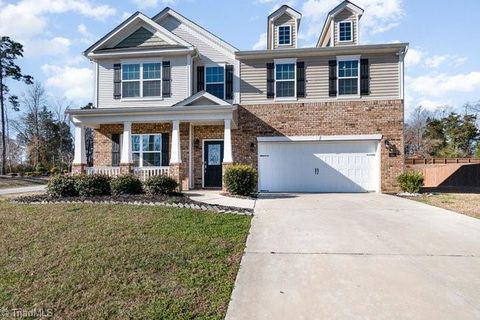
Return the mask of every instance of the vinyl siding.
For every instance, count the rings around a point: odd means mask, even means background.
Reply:
[[[206,39],[201,35],[194,31],[190,28],[171,16],[167,15],[168,16],[157,22],[162,26],[171,32],[180,37],[191,44],[196,47],[200,54],[200,59],[202,64],[208,64],[226,62],[233,64],[234,60],[226,55],[220,50],[214,47],[213,43],[209,40]]]
[[[345,9],[334,16],[334,30],[335,46],[338,46],[353,45],[358,43],[358,28],[356,16],[349,10]],[[338,23],[342,21],[352,21],[353,41],[349,42],[339,42],[339,25]]]
[[[275,48],[296,48],[297,38],[296,22],[294,18],[289,15],[285,13],[274,21],[273,24],[274,47]],[[290,25],[291,27],[291,45],[281,45],[281,47],[278,43],[278,26],[282,26],[280,25]]]
[[[380,54],[378,55],[366,55],[361,57],[369,59],[370,67],[370,95],[360,97],[364,100],[385,98],[394,99],[398,99],[400,93],[399,66],[398,57],[394,54]],[[273,103],[275,99],[266,99],[266,63],[274,61],[271,59],[259,59],[241,63],[241,104],[266,103]],[[298,100],[300,102],[304,102],[322,100],[333,100],[329,96],[328,79],[328,61],[336,59],[336,57],[318,57],[298,58],[297,61],[304,61],[306,69],[306,97]]]
[[[119,107],[141,107],[164,106],[169,106],[187,98],[186,86],[187,82],[187,77],[186,56],[182,56],[180,57],[168,57],[164,58],[164,61],[170,61],[171,65],[171,97],[152,100],[143,100],[142,98],[138,98],[133,101],[129,100],[113,99],[113,67],[114,63],[120,63],[120,61],[112,60],[104,60],[98,62],[99,68],[98,74],[99,80],[98,107],[102,108]]]

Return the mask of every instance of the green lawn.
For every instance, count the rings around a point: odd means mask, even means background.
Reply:
[[[193,210],[145,206],[113,205],[31,205],[13,204],[3,201],[0,205],[0,308],[13,309],[53,308],[57,319],[127,319],[223,319],[225,314],[250,225],[250,217],[200,212]]]

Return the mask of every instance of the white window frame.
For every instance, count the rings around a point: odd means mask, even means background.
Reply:
[[[121,101],[132,101],[139,100],[143,101],[150,100],[163,100],[163,59],[155,58],[156,59],[134,60],[122,60],[121,63],[122,67],[121,72]],[[143,68],[144,64],[150,64],[153,63],[160,63],[160,78],[156,79],[143,79]],[[151,96],[143,97],[143,81],[160,81],[160,96]],[[124,65],[131,65],[134,64],[140,64],[140,76],[138,80],[123,80],[123,71]],[[140,81],[140,95],[137,97],[123,97],[123,82],[135,82]]]
[[[336,57],[337,63],[336,72],[337,70],[337,98],[341,99],[344,98],[348,99],[349,98],[360,98],[360,59],[360,55],[354,55],[350,56],[338,56]],[[357,61],[358,70],[357,75],[357,94],[344,94],[340,95],[340,89],[339,85],[340,81],[339,72],[339,62],[343,62],[341,61]],[[342,77],[342,79],[352,79],[356,77],[354,77]]]
[[[163,146],[162,133],[145,133],[143,134],[132,134],[131,136],[132,142],[131,140],[132,150],[132,161],[133,159],[133,155],[134,153],[138,153],[140,154],[139,159],[139,166],[137,167],[144,167],[143,162],[143,154],[146,153],[160,153],[160,163],[162,159]],[[160,151],[143,151],[143,136],[149,136],[152,135],[159,135],[160,137]],[[140,138],[140,149],[138,152],[133,150],[133,137],[135,136],[139,136]],[[147,168],[150,167],[158,167],[156,166],[147,166]]]
[[[354,37],[353,32],[354,34],[353,25],[353,21],[347,20],[345,21],[340,21],[337,23],[338,37],[338,42],[340,43],[344,43],[353,42]],[[340,40],[340,26],[342,23],[346,23],[350,24],[350,28],[351,32],[350,37],[351,35],[350,40]]]
[[[295,58],[290,58],[288,59],[275,59],[274,62],[274,93],[275,99],[273,100],[280,101],[286,101],[297,100],[297,64],[296,65],[297,59]],[[277,81],[282,82],[292,81],[291,79],[287,80],[281,79],[283,80],[277,80],[276,76],[276,72],[277,64],[294,64],[294,76],[293,80],[294,84],[294,96],[292,97],[277,97],[277,87],[276,85]]]
[[[224,88],[223,97],[220,99],[225,100],[226,94],[226,63],[221,63],[219,64],[208,64],[204,66],[204,88],[205,92],[207,92],[207,68],[222,67],[223,67],[224,73],[224,78],[223,82],[209,82],[208,84],[223,84]]]
[[[292,44],[292,25],[288,24],[283,24],[285,25],[281,25],[277,26],[277,42],[278,46],[291,46]],[[280,27],[288,27],[289,29],[289,43],[280,44]]]

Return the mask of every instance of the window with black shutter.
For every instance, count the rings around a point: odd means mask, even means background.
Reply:
[[[226,86],[225,99],[228,100],[233,100],[233,76],[234,72],[233,65],[226,65],[226,70],[225,68],[226,75],[225,88]]]
[[[121,99],[121,64],[114,64],[113,67],[114,72],[113,87],[114,85],[113,92],[113,98],[116,99]]]
[[[367,59],[361,59],[360,62],[360,91],[361,95],[368,95],[370,94],[369,87],[369,60]]]
[[[274,71],[275,73],[274,67],[275,67],[274,63],[268,63],[266,64],[267,72],[267,98],[272,99],[275,97],[275,82]]]
[[[161,165],[164,166],[169,166],[169,133],[162,133],[161,137],[162,139],[162,144],[161,148],[162,152],[162,158]]]
[[[204,86],[204,66],[197,66],[197,88],[196,92],[199,92],[205,89]]]
[[[171,95],[171,72],[170,61],[163,61],[162,64],[162,97],[170,97]]]
[[[297,75],[297,98],[304,98],[305,96],[305,64],[303,61],[299,61],[298,63],[297,61],[297,71],[296,69]]]
[[[111,141],[112,139],[112,147],[111,152],[112,166],[117,167],[120,165],[120,134],[112,134]]]
[[[329,97],[333,97],[337,96],[337,61],[335,60],[329,60]]]

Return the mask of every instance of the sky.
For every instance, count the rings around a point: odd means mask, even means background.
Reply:
[[[322,28],[327,12],[336,6],[341,0],[288,0],[284,1],[270,0],[128,0],[119,1],[105,0],[30,0],[10,1],[0,0],[0,36],[8,36],[24,45],[24,58],[18,61],[24,73],[31,75],[43,84],[52,98],[63,101],[72,107],[80,107],[91,101],[93,94],[93,69],[91,63],[81,54],[84,50],[137,10],[151,17],[162,10],[165,6],[169,6],[241,50],[261,49],[266,47],[266,35],[267,15],[283,4],[288,4],[303,14],[299,31],[299,47],[314,46]],[[480,100],[480,45],[478,40],[480,0],[353,0],[366,11],[360,21],[362,44],[405,42],[410,43],[405,66],[405,109],[407,115],[418,105],[433,110],[446,106],[460,108],[465,102],[476,102]],[[26,86],[10,82],[13,93],[20,95],[25,91]]]

